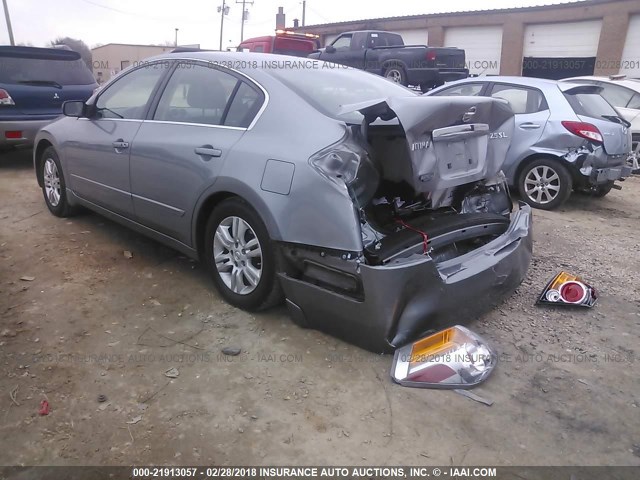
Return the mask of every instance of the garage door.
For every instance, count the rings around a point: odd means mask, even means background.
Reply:
[[[481,27],[454,27],[446,29],[444,46],[448,46],[461,48],[465,50],[467,65],[472,75],[500,74],[500,62],[502,43],[502,26],[483,26]]]
[[[428,45],[428,33],[426,29],[413,29],[397,30],[397,33],[401,34],[403,38],[405,45]]]
[[[522,72],[523,76],[557,79],[581,75],[593,75],[602,24],[601,20],[590,21],[528,25],[525,30],[524,47],[524,56]]]
[[[635,15],[630,18],[625,44],[622,55],[620,73],[625,74],[629,77],[640,77],[640,15]]]

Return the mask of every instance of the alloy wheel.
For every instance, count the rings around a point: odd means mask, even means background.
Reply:
[[[46,196],[48,201],[53,207],[57,207],[60,201],[61,196],[60,185],[60,179],[57,166],[53,158],[47,158],[44,163],[43,179],[44,183]]]
[[[402,74],[399,70],[394,68],[386,72],[386,77],[395,83],[401,83],[402,78]]]
[[[554,169],[545,165],[539,165],[530,170],[526,176],[524,182],[525,192],[529,199],[539,204],[547,204],[555,200],[559,193],[561,188],[560,181],[560,177]]]
[[[216,229],[213,244],[213,260],[220,277],[226,286],[233,292],[240,295],[247,295],[254,291],[261,279],[263,266],[262,249],[256,234],[251,226],[242,218],[235,216],[230,216],[222,220]]]

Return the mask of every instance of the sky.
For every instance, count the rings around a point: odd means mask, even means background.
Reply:
[[[43,47],[56,37],[67,36],[83,40],[89,47],[109,43],[156,44],[174,41],[176,27],[178,30],[178,44],[200,44],[202,48],[218,49],[220,40],[220,15],[217,10],[224,0],[7,0],[15,41]],[[420,0],[373,1],[367,0],[307,0],[306,25],[380,17],[497,8],[519,7],[546,4],[568,3],[567,0],[493,0],[489,2],[474,0],[450,0],[444,1]],[[247,5],[249,15],[244,28],[244,38],[273,34],[277,9],[282,6],[286,14],[287,27],[292,26],[294,18],[302,18],[302,0],[255,0]],[[236,46],[240,41],[242,11],[241,0],[226,0],[230,14],[224,18],[223,47]],[[3,12],[0,8],[0,44],[10,44]]]

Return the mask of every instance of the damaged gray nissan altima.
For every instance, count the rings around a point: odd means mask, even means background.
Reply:
[[[505,101],[486,98],[426,98],[372,74],[314,60],[244,53],[189,52],[162,55],[118,75],[85,103],[66,102],[63,117],[47,126],[37,136],[33,160],[47,206],[55,216],[69,216],[77,206],[87,207],[187,254],[202,259],[222,296],[232,305],[249,310],[263,309],[285,300],[296,324],[321,329],[375,352],[388,352],[439,326],[468,321],[515,289],[527,272],[532,250],[530,207],[522,203],[514,209],[501,169],[514,125],[513,113]]]

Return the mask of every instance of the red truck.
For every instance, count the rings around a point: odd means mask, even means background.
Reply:
[[[312,34],[297,33],[284,30],[277,30],[275,35],[269,36],[257,37],[245,40],[238,46],[237,51],[245,51],[288,55],[302,57],[306,57],[319,48],[319,36]]]

